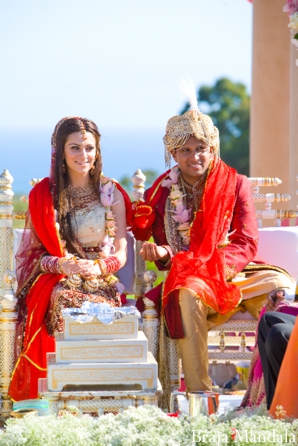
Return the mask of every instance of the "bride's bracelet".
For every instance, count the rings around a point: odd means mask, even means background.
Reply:
[[[99,265],[100,268],[103,276],[109,275],[114,273],[118,271],[121,267],[121,263],[117,256],[110,256],[104,259],[95,259],[94,263]]]
[[[61,269],[61,264],[68,259],[64,257],[60,258],[56,256],[44,255],[41,260],[40,265],[42,272],[46,273],[57,274],[63,274],[62,270]]]
[[[112,274],[118,271],[121,267],[121,263],[117,256],[110,256],[104,259],[104,261],[107,269],[107,273],[110,274]]]

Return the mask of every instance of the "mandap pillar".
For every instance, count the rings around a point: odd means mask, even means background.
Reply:
[[[291,203],[296,205],[291,208],[296,209],[298,208],[298,185],[296,178],[298,179],[298,127],[297,123],[298,115],[298,48],[291,43],[290,58],[290,133],[289,150],[290,154],[289,167],[289,175],[290,185],[289,192],[292,198]],[[298,225],[298,219],[296,219],[296,225]],[[290,40],[290,34],[289,37]]]
[[[251,117],[250,142],[250,176],[257,177],[279,177],[283,183],[277,192],[291,194],[291,208],[295,210],[297,205],[297,197],[296,192],[297,186],[296,177],[298,173],[298,128],[296,124],[298,108],[298,67],[294,64],[298,54],[290,41],[290,35],[288,27],[288,15],[282,10],[286,0],[253,0],[253,46],[252,79]],[[282,209],[287,209],[288,205],[283,205]]]

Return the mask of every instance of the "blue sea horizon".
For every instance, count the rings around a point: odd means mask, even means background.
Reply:
[[[157,175],[165,171],[164,158],[164,149],[162,139],[165,130],[159,129],[110,129],[102,131],[101,146],[103,161],[103,171],[106,176],[114,178],[119,181],[125,176],[131,177],[137,168],[156,171]],[[8,169],[13,178],[13,190],[15,194],[28,193],[31,188],[29,181],[33,178],[42,178],[49,175],[51,151],[51,136],[52,130],[16,129],[0,129],[0,174],[4,169]]]

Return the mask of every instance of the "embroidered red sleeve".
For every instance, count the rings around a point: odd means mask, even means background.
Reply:
[[[253,203],[250,183],[247,177],[238,174],[235,207],[233,213],[232,224],[231,222],[230,232],[236,231],[229,237],[230,243],[224,248],[226,263],[226,276],[227,280],[232,278],[253,260],[257,254],[258,238],[258,229],[254,203]]]

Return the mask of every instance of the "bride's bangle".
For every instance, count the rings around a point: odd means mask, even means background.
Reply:
[[[65,257],[60,258],[56,256],[55,256],[46,255],[42,257],[40,264],[41,269],[43,273],[60,274],[64,274],[61,269],[61,264],[68,259]]]
[[[101,270],[103,276],[109,275],[114,273],[118,271],[121,267],[121,263],[117,256],[110,256],[104,259],[97,258],[99,259],[94,260],[94,264],[98,264]]]
[[[100,269],[101,275],[103,276],[107,275],[107,268],[105,263],[103,259],[99,259],[99,258],[94,260],[94,264],[98,264],[98,265]]]
[[[104,259],[108,274],[112,274],[118,271],[121,267],[121,263],[117,256],[110,256]]]

